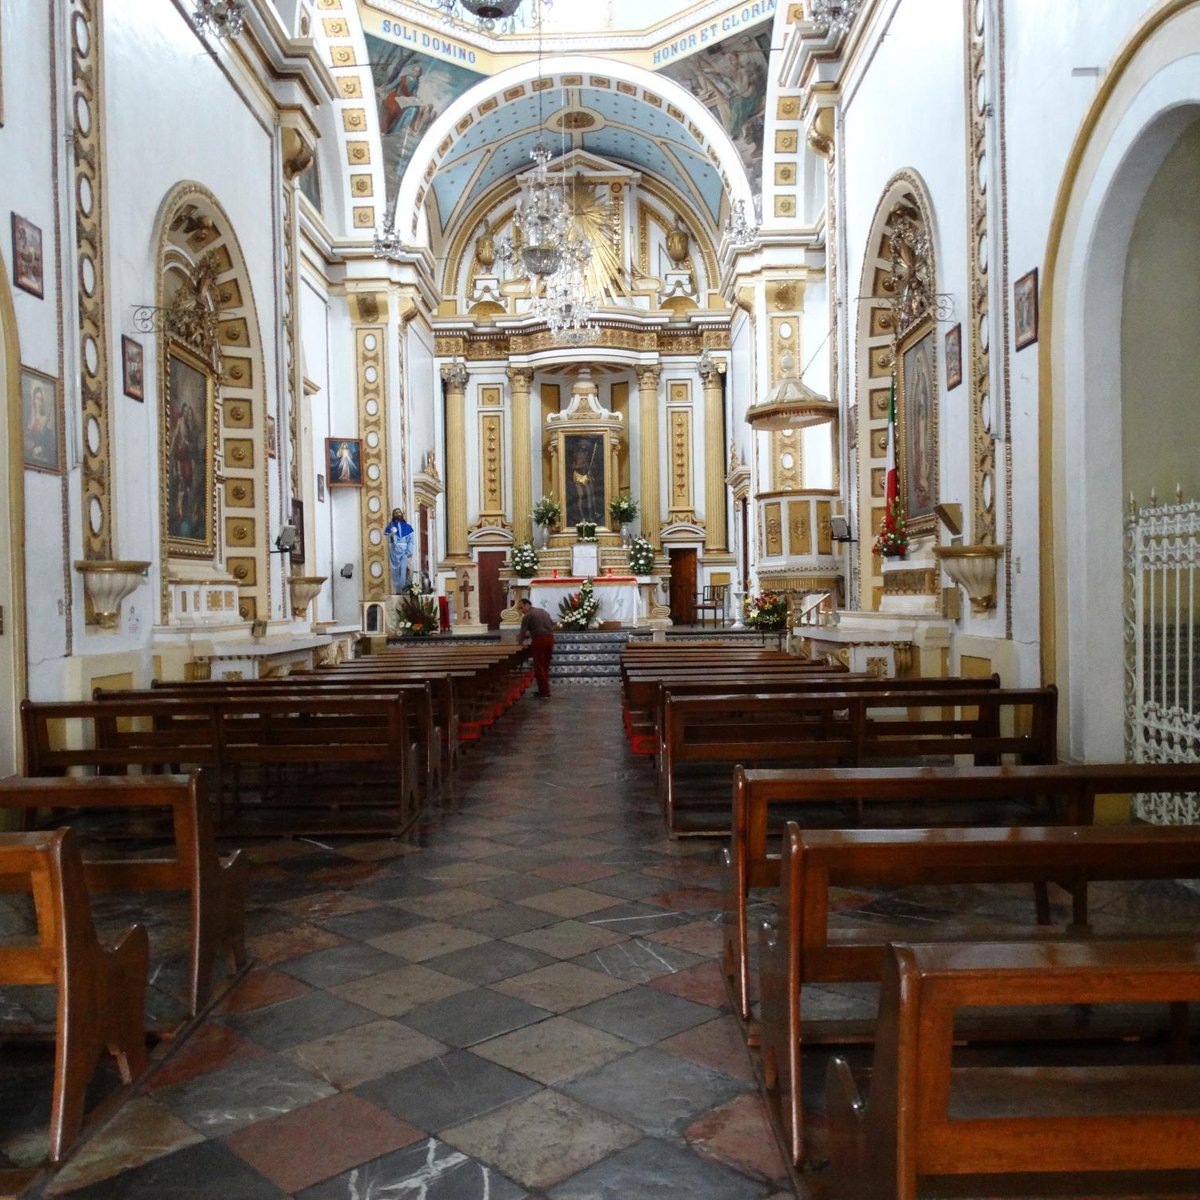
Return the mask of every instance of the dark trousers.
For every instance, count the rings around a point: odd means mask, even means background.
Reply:
[[[539,694],[550,695],[550,665],[555,643],[554,634],[543,634],[531,637],[531,648],[534,671]]]

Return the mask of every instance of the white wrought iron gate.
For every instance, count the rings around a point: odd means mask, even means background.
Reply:
[[[1200,502],[1132,508],[1126,520],[1126,600],[1125,611],[1127,746],[1130,760],[1137,762],[1200,762],[1200,640],[1197,627],[1200,614]],[[1135,799],[1135,813],[1148,821],[1171,824],[1200,822],[1200,795],[1144,794]]]

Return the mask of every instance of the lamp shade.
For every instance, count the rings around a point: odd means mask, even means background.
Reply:
[[[492,20],[504,18],[512,15],[520,5],[521,0],[458,0],[463,8],[481,19]]]
[[[795,362],[791,355],[784,355],[781,361],[783,377],[769,399],[753,404],[746,410],[745,421],[757,430],[772,431],[803,428],[831,421],[838,414],[837,402],[816,392],[794,375]]]

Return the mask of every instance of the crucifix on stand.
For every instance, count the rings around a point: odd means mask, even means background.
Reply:
[[[470,608],[470,593],[475,590],[471,584],[469,574],[464,571],[461,576],[460,581],[459,592],[463,599],[463,622],[467,624],[473,624]]]

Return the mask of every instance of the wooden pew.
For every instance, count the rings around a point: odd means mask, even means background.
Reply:
[[[730,833],[724,789],[730,776],[714,775],[722,795],[688,795],[680,785],[680,769],[689,765],[733,767],[739,763],[815,766],[851,766],[971,756],[977,765],[1000,763],[1007,755],[1022,763],[1053,762],[1057,753],[1057,691],[1054,687],[1030,689],[948,689],[943,684],[933,688],[905,687],[895,689],[750,695],[666,696],[659,792],[670,833]],[[1026,715],[1028,732],[1018,732],[1021,715]]]
[[[972,1176],[987,1176],[986,1195],[997,1193],[997,1176],[1025,1177],[1007,1181],[1023,1194],[1043,1192],[1047,1178],[1072,1176],[1107,1193],[1102,1176],[1119,1172],[1123,1191],[1152,1172],[1186,1172],[1178,1182],[1185,1194],[1196,1194],[1200,1162],[1200,1067],[1183,1065],[991,1066],[954,1067],[955,1014],[977,1006],[1024,1008],[1034,1005],[1183,1004],[1200,1000],[1200,942],[1026,943],[892,945],[884,955],[879,1019],[869,1093],[865,1106],[846,1062],[835,1058],[826,1073],[834,1195],[862,1200],[917,1200],[919,1180],[937,1177],[963,1185]]]
[[[782,828],[781,812],[794,816],[803,805],[855,804],[860,824],[864,806],[885,811],[914,802],[945,807],[946,824],[970,824],[960,818],[964,810],[980,802],[1016,801],[1029,812],[1028,823],[1052,820],[1065,824],[1092,824],[1095,796],[1147,792],[1200,792],[1200,764],[1059,764],[986,767],[947,766],[835,768],[798,771],[734,768],[731,843],[722,850],[723,931],[723,969],[738,1013],[752,1044],[757,1044],[757,1031],[751,1028],[752,1006],[749,954],[750,927],[749,902],[751,889],[778,888],[780,880],[780,855],[769,850],[769,836]],[[1048,920],[1048,910],[1038,913],[1041,922]],[[1080,924],[1087,916],[1077,912]]]
[[[237,816],[246,784],[260,783],[261,813],[274,807],[314,807],[318,792],[334,793],[324,807],[339,810],[355,807],[390,808],[395,816],[379,830],[392,834],[405,830],[421,811],[416,766],[420,750],[410,739],[406,702],[402,691],[387,698],[332,695],[195,699],[117,698],[102,701],[21,703],[28,771],[32,775],[60,775],[73,768],[93,769],[103,773],[127,773],[132,767],[169,772],[183,766],[213,766],[219,828],[224,826],[227,793]],[[84,727],[83,746],[56,746],[53,729],[75,722]],[[280,794],[275,779],[286,768],[306,769],[303,784]],[[288,832],[329,831],[328,823],[300,823]]]
[[[830,889],[1036,882],[1200,878],[1200,826],[1077,826],[803,831],[792,821],[786,828],[778,921],[762,923],[759,940],[762,1004],[761,1065],[768,1106],[781,1128],[785,1147],[796,1165],[802,1163],[805,1149],[801,1099],[801,1045],[814,1040],[846,1041],[853,1031],[843,1023],[801,1026],[803,986],[815,982],[879,981],[886,943],[911,937],[912,927],[872,926],[838,930],[829,929]],[[936,932],[946,941],[1017,940],[1026,930],[999,923],[991,926],[921,928],[926,941]],[[1030,925],[1029,938],[1045,940],[1046,926]],[[1147,935],[1147,931],[1128,931],[1130,936]]]
[[[203,771],[187,776],[116,777],[77,779],[11,777],[0,781],[0,809],[18,809],[27,814],[44,809],[80,811],[170,809],[174,857],[90,859],[83,866],[87,888],[93,892],[187,891],[190,895],[189,1014],[196,1017],[211,998],[213,969],[220,952],[227,956],[231,972],[236,975],[248,965],[245,946],[244,913],[249,880],[248,863],[240,849],[222,860],[216,848]]]
[[[34,899],[38,929],[36,945],[0,942],[0,983],[14,985],[56,984],[55,1070],[50,1121],[49,1162],[59,1164],[82,1126],[87,1084],[106,1049],[115,1056],[122,1080],[129,1085],[147,1065],[143,1013],[148,967],[148,941],[145,928],[134,924],[111,949],[100,946],[94,925],[77,841],[69,828],[45,832],[0,834],[0,875],[8,881],[23,877]]]

